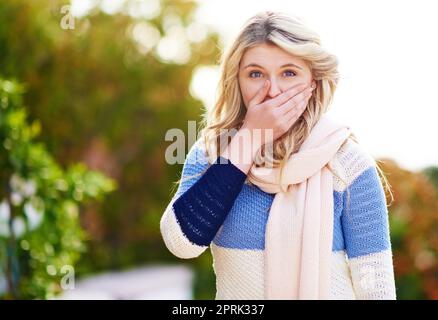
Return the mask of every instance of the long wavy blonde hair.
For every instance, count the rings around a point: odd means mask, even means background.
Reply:
[[[204,113],[202,122],[200,135],[205,145],[208,154],[213,149],[216,155],[221,154],[231,140],[230,131],[236,132],[242,125],[246,112],[238,80],[238,75],[241,59],[247,49],[262,44],[272,44],[304,60],[310,68],[316,87],[303,114],[287,132],[269,146],[263,145],[256,155],[254,161],[256,166],[263,166],[266,162],[282,170],[290,155],[297,152],[302,144],[308,136],[311,130],[321,117],[328,109],[331,103],[340,78],[337,57],[329,52],[322,46],[319,35],[307,27],[299,17],[272,11],[265,11],[257,14],[246,21],[242,29],[228,48],[222,54],[220,62],[221,71],[217,91],[218,96],[214,106]],[[379,173],[391,195],[390,187],[381,169],[377,166]],[[329,164],[329,169],[342,181],[346,184],[344,179],[335,174]],[[350,138],[358,143],[357,139],[353,134]],[[270,147],[270,152],[265,152],[266,147]],[[252,176],[250,171],[247,176]]]

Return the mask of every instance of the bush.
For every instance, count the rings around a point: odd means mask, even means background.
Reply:
[[[88,170],[83,163],[76,163],[63,170],[48,152],[43,144],[35,142],[35,137],[40,133],[40,125],[38,121],[27,124],[27,114],[22,102],[23,86],[15,82],[0,78],[0,180],[2,187],[0,191],[0,295],[7,299],[22,298],[52,298],[64,288],[74,284],[74,265],[85,248],[84,242],[86,235],[79,222],[80,205],[89,200],[102,200],[104,195],[116,188],[116,182],[97,171]]]

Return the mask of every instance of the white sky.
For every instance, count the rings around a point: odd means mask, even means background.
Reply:
[[[342,77],[332,107],[332,114],[352,127],[362,144],[376,157],[389,157],[396,160],[401,166],[413,170],[417,170],[429,165],[438,165],[438,103],[436,98],[438,66],[438,1],[429,0],[404,1],[386,0],[349,1],[335,0],[308,0],[304,1],[284,0],[241,0],[237,1],[211,0],[199,0],[200,6],[195,18],[215,29],[223,36],[223,43],[228,43],[247,18],[262,10],[275,10],[298,15],[312,27],[321,36],[322,44],[339,57]],[[218,76],[217,68],[200,68],[194,77],[191,91],[209,105],[213,103]]]
[[[342,79],[336,92],[331,112],[335,117],[351,126],[362,144],[374,157],[388,157],[396,160],[401,166],[415,171],[430,165],[438,165],[437,139],[438,135],[438,105],[436,92],[438,68],[438,2],[434,0],[329,0],[268,0],[198,0],[200,6],[195,16],[196,20],[218,31],[222,38],[222,45],[228,43],[247,18],[262,10],[275,10],[299,16],[320,35],[323,45],[339,58]],[[173,36],[160,39],[152,36],[157,32],[144,23],[133,36],[136,40],[142,42],[145,52],[159,41],[155,54],[163,60],[184,61],[179,53],[186,53],[187,47],[177,42],[185,37],[178,27]],[[211,107],[215,98],[219,68],[200,66],[193,76],[190,92],[202,100],[207,107]],[[128,12],[134,16],[150,19],[160,12],[160,0],[138,0]],[[75,16],[82,16],[98,0],[72,0],[72,11]],[[104,12],[115,13],[126,0],[103,0],[101,5]],[[178,23],[174,16],[168,23]],[[204,30],[195,26],[192,30]]]

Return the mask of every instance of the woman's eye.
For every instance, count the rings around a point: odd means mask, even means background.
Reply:
[[[294,72],[291,70],[286,70],[285,73],[288,73],[290,76],[291,72],[293,75],[296,75],[295,72]]]
[[[252,78],[257,78],[261,77],[262,73],[259,71],[253,71],[249,73],[249,77]],[[293,71],[291,70],[287,70],[285,71],[284,72],[285,76],[289,77],[290,76],[294,76],[297,74]]]
[[[249,76],[252,78],[257,77],[259,76],[254,76],[252,75],[262,74],[258,71],[253,71],[249,73]]]

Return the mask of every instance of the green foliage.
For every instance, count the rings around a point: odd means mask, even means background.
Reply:
[[[83,163],[76,163],[63,170],[48,152],[43,144],[35,141],[40,131],[40,124],[36,121],[27,123],[27,113],[22,103],[23,88],[17,82],[0,79],[0,165],[1,169],[0,178],[1,187],[0,192],[0,242],[1,254],[0,258],[1,270],[0,276],[7,280],[7,290],[1,294],[6,298],[50,298],[61,291],[62,278],[67,266],[74,267],[84,249],[85,234],[80,224],[79,213],[81,203],[94,199],[102,200],[103,195],[115,189],[115,181],[96,171],[89,171]]]
[[[166,146],[165,134],[168,129],[179,128],[186,131],[188,120],[200,120],[202,104],[189,94],[190,81],[196,67],[214,64],[219,56],[218,35],[209,31],[205,26],[196,27],[196,31],[206,32],[203,39],[188,42],[190,56],[186,64],[162,60],[155,45],[146,53],[132,35],[136,27],[143,31],[145,26],[158,30],[160,39],[170,36],[174,29],[169,27],[173,22],[188,32],[196,5],[195,1],[161,0],[159,14],[152,18],[134,17],[127,14],[127,6],[137,1],[126,0],[121,12],[110,15],[103,13],[97,7],[84,17],[75,19],[75,29],[61,29],[60,22],[64,15],[60,8],[70,1],[15,0],[0,2],[0,69],[4,77],[20,79],[26,84],[25,103],[28,107],[29,119],[39,119],[43,128],[40,137],[49,152],[64,166],[74,161],[83,161],[90,167],[103,172],[118,181],[119,189],[101,203],[86,207],[79,219],[89,234],[88,251],[82,255],[76,269],[79,275],[111,269],[122,269],[145,263],[166,261],[179,262],[177,258],[171,257],[162,240],[159,230],[159,220],[172,194],[169,188],[181,172],[182,165],[167,165],[164,158]],[[200,273],[212,273],[211,264],[190,261]],[[209,283],[210,296],[214,295],[214,281]]]
[[[434,186],[437,192],[437,196],[438,194],[438,167],[436,166],[431,166],[424,169],[423,172],[425,175]]]
[[[438,247],[438,206],[436,189],[433,184],[423,173],[411,172],[400,167],[392,160],[385,160],[383,169],[388,175],[388,179],[394,195],[394,201],[389,209],[391,240],[396,280],[397,299],[438,299],[438,261],[437,257]]]

